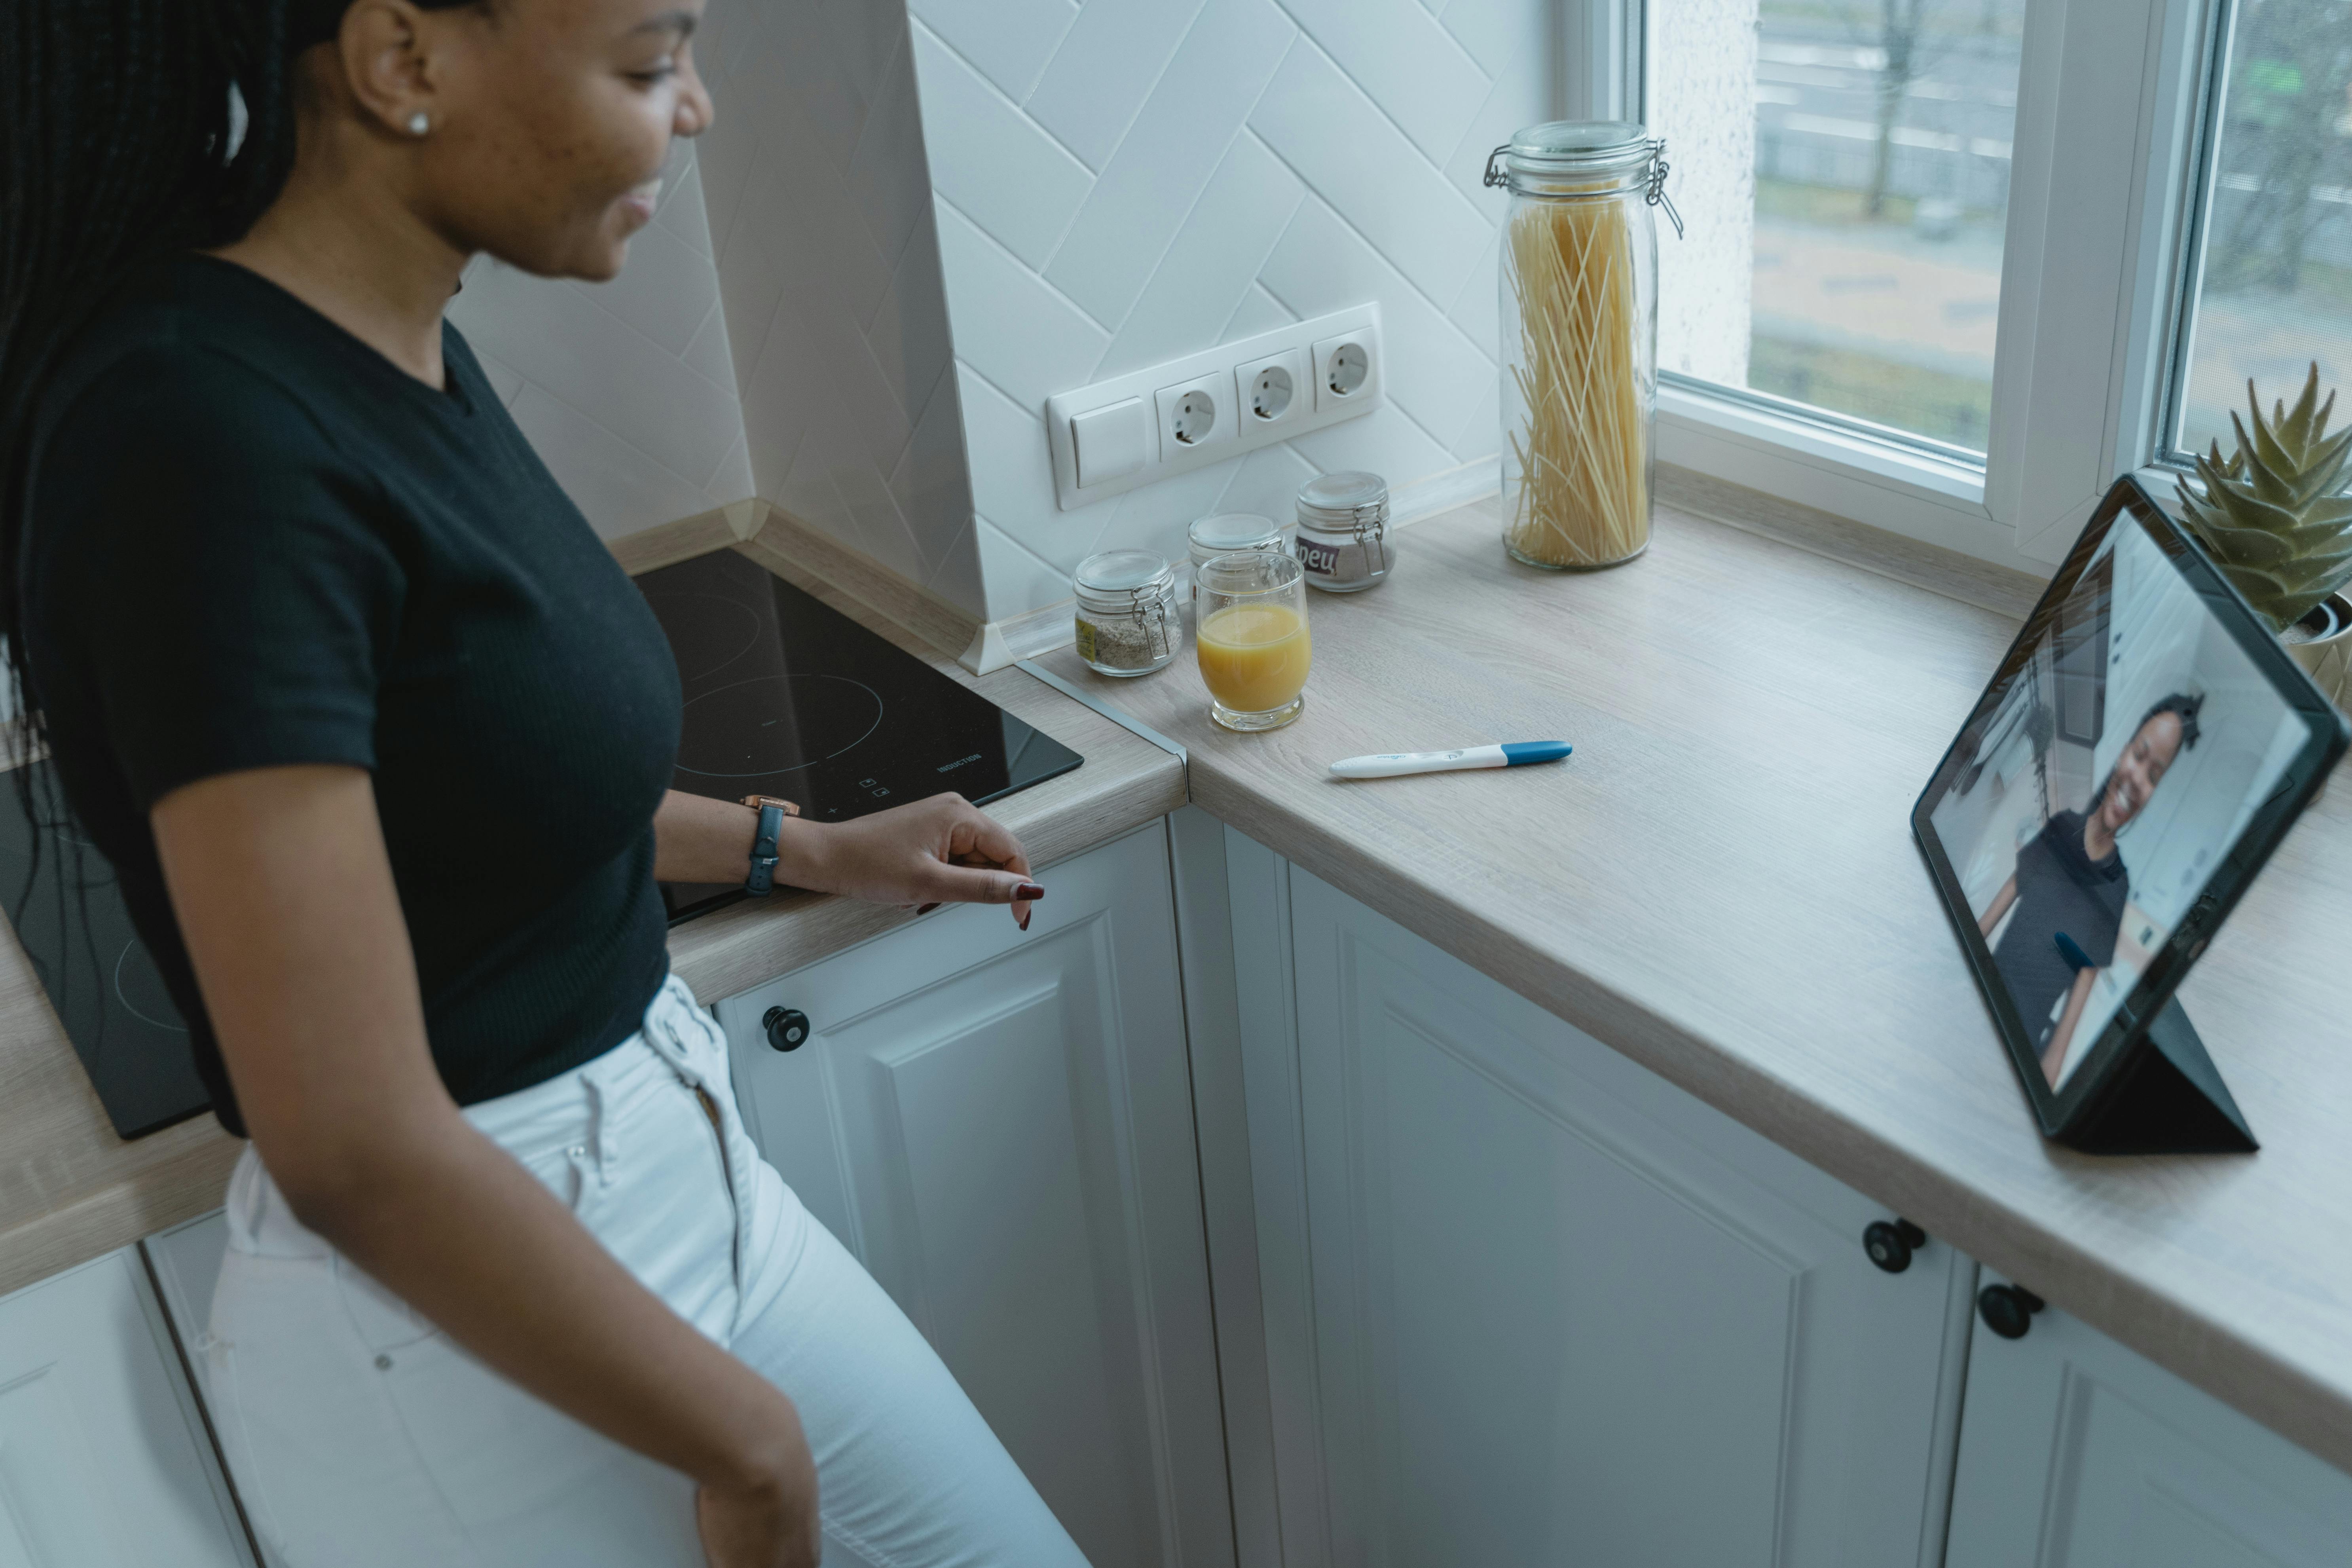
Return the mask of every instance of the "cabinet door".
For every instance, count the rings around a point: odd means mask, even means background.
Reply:
[[[1287,1563],[1310,1564],[1851,1565],[1934,1563],[1940,1550],[1947,1476],[1972,1264],[1932,1241],[1897,1275],[1869,1263],[1861,1233],[1886,1212],[1484,976],[1238,836],[1231,839],[1236,949],[1257,971],[1242,981],[1246,1073]],[[1276,996],[1285,900],[1295,995]]]
[[[0,1300],[0,1568],[109,1568],[156,1563],[195,1568],[250,1568],[248,1548],[217,1481],[217,1464],[134,1248],[126,1248]]]
[[[929,1340],[1096,1568],[1230,1564],[1232,1549],[1165,833],[1159,824],[1052,868],[1025,936],[999,907],[955,907],[721,1005],[745,1116],[764,1151],[812,1212],[852,1249]],[[761,1018],[776,1005],[804,1012],[813,1027],[805,1046],[780,1054],[765,1039]]]
[[[2024,1338],[2006,1342],[1978,1322],[1970,1357],[1948,1560],[1949,1568],[2336,1568],[2352,1562],[2352,1479],[2054,1307],[2033,1316]]]

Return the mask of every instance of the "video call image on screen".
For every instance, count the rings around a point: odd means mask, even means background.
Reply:
[[[2121,515],[1981,732],[1979,747],[1929,814],[2053,1092],[2062,1089],[2305,741],[2307,731],[2129,511]]]

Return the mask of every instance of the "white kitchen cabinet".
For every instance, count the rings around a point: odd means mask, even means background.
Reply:
[[[1000,907],[958,906],[718,1005],[751,1133],[812,1213],[844,1240],[930,1341],[1096,1568],[1231,1564],[1233,1550],[1165,828],[1157,824],[1049,869],[1029,933],[1019,932]],[[807,1043],[787,1052],[772,1048],[761,1020],[774,1007],[806,1015]]]
[[[1976,1322],[1947,1561],[1949,1568],[2336,1568],[2352,1562],[2352,1479],[2077,1320],[2053,1307],[2033,1315],[2022,1339],[2004,1340]]]
[[[123,1248],[0,1300],[0,1568],[130,1568],[133,1564],[169,1563],[177,1568],[251,1568],[248,1542],[220,1479],[217,1461],[136,1248]]]
[[[1875,1568],[1939,1562],[1975,1266],[1932,1238],[1899,1274],[1872,1265],[1861,1235],[1886,1211],[1235,832],[1227,855],[1284,1563],[1287,1567],[1427,1564]]]

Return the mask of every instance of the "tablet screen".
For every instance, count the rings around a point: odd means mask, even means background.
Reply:
[[[2222,911],[2314,786],[2339,726],[2240,602],[2144,496],[2121,485],[2061,572],[1924,798],[1922,834],[1950,901],[1964,903],[1976,940],[1968,944],[2022,1072],[2039,1073],[2036,1098],[2078,1099],[2067,1092],[2168,994]]]

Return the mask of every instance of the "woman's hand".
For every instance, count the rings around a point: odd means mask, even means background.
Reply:
[[[812,1456],[795,1426],[788,1457],[761,1481],[741,1485],[703,1484],[697,1491],[697,1522],[709,1568],[816,1568],[822,1554],[817,1476]]]
[[[960,796],[950,792],[840,824],[787,823],[794,865],[788,878],[781,863],[778,878],[809,889],[880,902],[931,908],[947,901],[1006,903],[1024,931],[1030,922],[1030,904],[1043,896],[1019,839]]]

